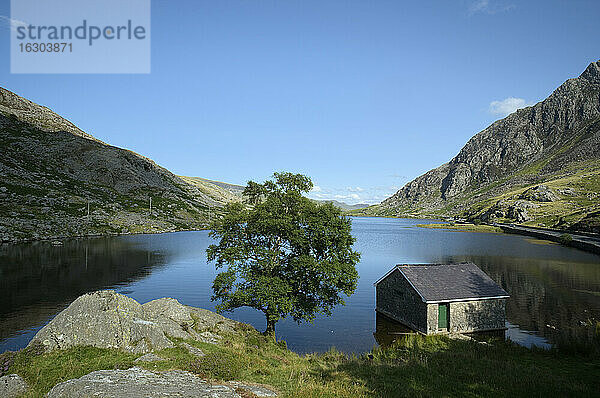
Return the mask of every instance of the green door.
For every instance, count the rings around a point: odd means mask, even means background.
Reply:
[[[448,313],[449,311],[448,304],[439,304],[438,307],[438,328],[441,329],[448,329]]]

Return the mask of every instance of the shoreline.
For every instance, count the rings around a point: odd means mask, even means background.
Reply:
[[[198,228],[182,229],[158,231],[133,232],[117,233],[94,234],[78,235],[65,235],[36,239],[22,239],[0,242],[0,245],[7,245],[28,243],[41,242],[46,242],[61,241],[72,239],[92,238],[111,237],[121,236],[140,235],[154,235],[180,232],[203,231],[210,230],[207,226],[206,228]]]
[[[65,382],[81,385],[81,390],[96,388],[86,375],[97,375],[99,370],[109,372],[113,375],[131,375],[126,379],[143,391],[151,391],[154,387],[140,372],[159,378],[168,376],[169,372],[184,372],[193,383],[253,386],[263,386],[281,397],[334,397],[427,396],[443,395],[460,396],[593,395],[596,385],[595,370],[600,363],[600,346],[592,344],[583,351],[582,347],[565,345],[550,349],[526,348],[508,341],[493,339],[452,339],[445,335],[422,336],[415,334],[401,336],[394,342],[357,355],[347,355],[333,348],[323,353],[298,354],[288,349],[286,343],[260,333],[254,328],[204,309],[186,306],[171,298],[158,299],[142,304],[112,291],[99,291],[81,296],[39,332],[25,349],[0,353],[0,377],[19,378],[25,385],[24,397],[44,396],[52,390],[55,396]],[[142,339],[133,338],[128,330],[139,330],[135,325],[142,318],[164,335],[149,329]],[[90,322],[107,334],[80,327]],[[104,339],[115,333],[121,337],[113,341]],[[524,378],[522,374],[536,374],[535,378]],[[117,325],[112,321],[115,316],[122,320]],[[138,314],[141,318],[131,318],[127,314]]]
[[[487,233],[491,233],[500,234],[504,233],[501,228],[484,224],[476,225],[478,224],[462,223],[458,224],[446,223],[434,223],[430,224],[417,224],[416,226],[420,228],[436,229],[440,229],[459,232]]]

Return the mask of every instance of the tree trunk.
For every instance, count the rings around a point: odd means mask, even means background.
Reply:
[[[267,323],[266,329],[264,333],[266,335],[274,335],[275,333],[275,328],[276,320],[266,315],[266,319]]]

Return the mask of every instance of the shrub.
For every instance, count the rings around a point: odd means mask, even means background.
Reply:
[[[571,235],[566,233],[564,234],[562,234],[559,238],[561,244],[565,245],[569,245],[572,241],[573,240]]]

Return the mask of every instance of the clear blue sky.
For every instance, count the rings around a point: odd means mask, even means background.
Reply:
[[[449,1],[304,1],[152,0],[152,72],[148,75],[11,75],[9,67],[9,28],[6,20],[0,21],[0,86],[50,108],[105,142],[139,152],[178,174],[199,176],[242,184],[249,179],[262,180],[275,171],[285,170],[309,174],[321,191],[312,194],[348,202],[379,201],[416,176],[451,159],[470,137],[510,110],[543,99],[565,80],[580,74],[589,63],[600,58],[600,1],[507,1],[499,0]],[[10,16],[9,0],[0,0],[0,15]]]

